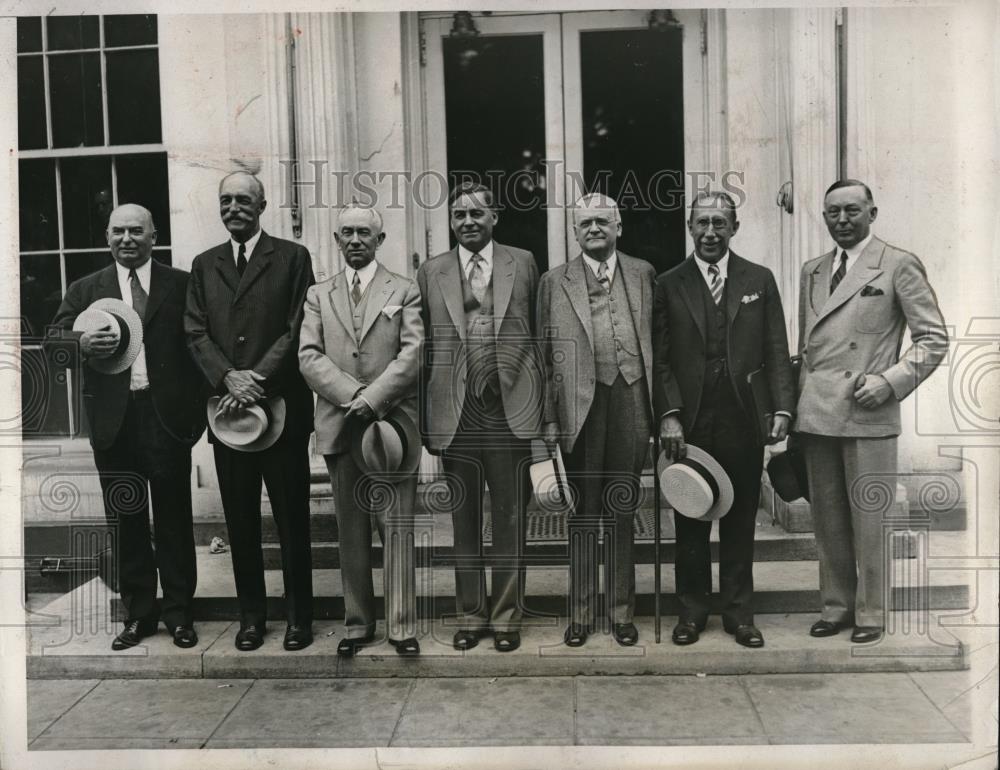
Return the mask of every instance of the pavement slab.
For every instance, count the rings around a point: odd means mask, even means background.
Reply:
[[[69,710],[81,699],[99,684],[99,679],[82,679],[78,680],[27,680],[27,739],[29,743],[36,738],[47,728]]]

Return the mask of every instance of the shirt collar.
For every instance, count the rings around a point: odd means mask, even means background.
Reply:
[[[251,257],[260,238],[263,232],[263,229],[258,229],[254,235],[245,242],[246,249],[245,256],[248,261]],[[238,259],[239,248],[240,244],[232,238],[230,240],[234,260]]]
[[[484,267],[486,271],[492,270],[493,254],[493,241],[491,240],[478,252],[485,262]],[[469,267],[469,263],[474,253],[460,244],[458,247],[459,260],[463,270],[467,275]]]
[[[150,283],[152,256],[141,267],[134,268],[142,286],[147,292],[147,294]],[[127,285],[131,268],[126,267],[117,262],[115,263],[120,284]]]
[[[724,255],[715,263],[719,270],[720,279],[723,281],[727,280],[728,274],[728,262],[730,255],[728,248]],[[701,273],[706,281],[711,283],[708,271],[711,263],[702,259],[695,253],[695,261]]]
[[[373,259],[369,264],[359,270],[355,270],[349,266],[345,267],[345,272],[348,283],[349,290],[353,284],[355,272],[358,276],[362,293],[366,289],[374,277],[378,267],[378,261]]]
[[[607,273],[609,281],[612,281],[615,271],[617,263],[617,253],[615,250],[605,262],[607,265]],[[596,277],[601,262],[592,258],[584,252],[581,252],[585,262],[593,272]]]
[[[868,236],[860,242],[852,247],[844,249],[838,245],[836,248],[835,257],[835,262],[839,259],[839,255],[842,250],[847,252],[849,262],[853,262],[864,250],[870,242],[874,236],[874,234],[869,232]]]

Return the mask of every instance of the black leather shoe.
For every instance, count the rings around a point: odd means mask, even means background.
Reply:
[[[701,631],[696,624],[690,621],[680,621],[674,628],[672,632],[672,642],[678,645],[689,645],[697,642]]]
[[[496,632],[494,638],[494,648],[499,652],[511,652],[519,648],[521,642],[519,631],[513,631],[511,632]]]
[[[836,635],[849,624],[838,622],[834,622],[823,620],[819,620],[812,625],[809,632],[812,637],[826,637]]]
[[[632,646],[636,644],[638,640],[638,631],[633,623],[625,623],[623,624],[613,624],[612,631],[614,638],[619,645],[626,646]]]
[[[192,648],[198,644],[198,637],[192,625],[179,625],[174,628],[172,633],[174,645],[180,648]]]
[[[734,630],[728,632],[734,635],[736,642],[744,647],[753,648],[759,648],[764,646],[764,640],[760,631],[752,624],[738,625]]]
[[[859,626],[855,627],[851,635],[851,642],[858,643],[867,643],[879,640],[883,634],[883,629],[878,627]]]
[[[310,646],[313,641],[313,637],[311,627],[292,624],[287,626],[283,644],[284,649],[288,651],[296,651],[304,649]]]
[[[155,634],[156,630],[156,623],[151,623],[138,620],[133,620],[127,622],[123,630],[116,636],[111,645],[112,650],[119,651],[138,645],[142,639]]]
[[[345,638],[340,641],[337,648],[337,655],[341,657],[350,658],[356,655],[357,651],[374,640],[374,634],[359,638]]]
[[[265,626],[249,625],[240,629],[235,638],[235,646],[238,650],[247,652],[258,649],[263,643],[263,638],[266,631]]]
[[[396,649],[397,654],[403,657],[417,657],[420,653],[419,641],[415,638],[411,637],[403,640],[396,640],[390,639],[388,643]]]
[[[567,646],[574,647],[580,647],[584,645],[589,635],[585,626],[575,623],[571,623],[564,633],[564,642]]]
[[[483,635],[483,631],[471,630],[458,630],[454,635],[453,640],[453,648],[460,651],[468,650],[477,646],[480,639]]]

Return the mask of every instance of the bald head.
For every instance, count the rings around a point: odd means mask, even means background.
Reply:
[[[622,226],[617,203],[611,197],[598,193],[582,196],[574,205],[573,216],[574,230],[578,243],[585,254],[598,261],[604,262],[615,252],[616,242],[622,231]]]
[[[142,266],[150,259],[153,245],[156,241],[156,232],[152,216],[148,209],[136,204],[123,204],[114,209],[110,214],[106,237],[113,257],[119,264],[130,269]]]

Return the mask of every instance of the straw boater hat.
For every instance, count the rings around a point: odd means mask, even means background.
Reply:
[[[721,518],[729,511],[735,497],[731,481],[719,463],[705,451],[688,443],[685,458],[671,462],[664,451],[660,453],[657,466],[662,496],[674,510],[688,518],[705,521],[713,521]]]
[[[116,374],[127,370],[137,358],[143,342],[142,321],[136,312],[121,299],[111,298],[103,298],[97,300],[77,316],[73,326],[73,331],[82,332],[92,332],[109,327],[118,333],[118,346],[111,355],[100,358],[88,358],[87,363],[92,369],[105,374]]]
[[[276,396],[259,401],[251,406],[224,414],[217,413],[220,396],[214,396],[208,399],[207,413],[210,430],[220,442],[234,450],[248,452],[261,451],[273,445],[280,436],[284,428],[286,416],[286,406],[282,397]]]
[[[366,475],[391,481],[397,481],[415,472],[419,466],[421,455],[420,435],[414,422],[405,411],[395,408],[383,418],[356,429],[350,451],[356,464]]]
[[[780,498],[786,502],[791,502],[800,498],[809,501],[809,489],[804,454],[793,444],[785,452],[772,456],[767,465],[767,472],[773,488]]]
[[[569,497],[566,473],[560,448],[556,445],[554,453],[546,459],[529,465],[529,474],[534,493],[543,509],[561,508],[567,505],[569,501]]]

